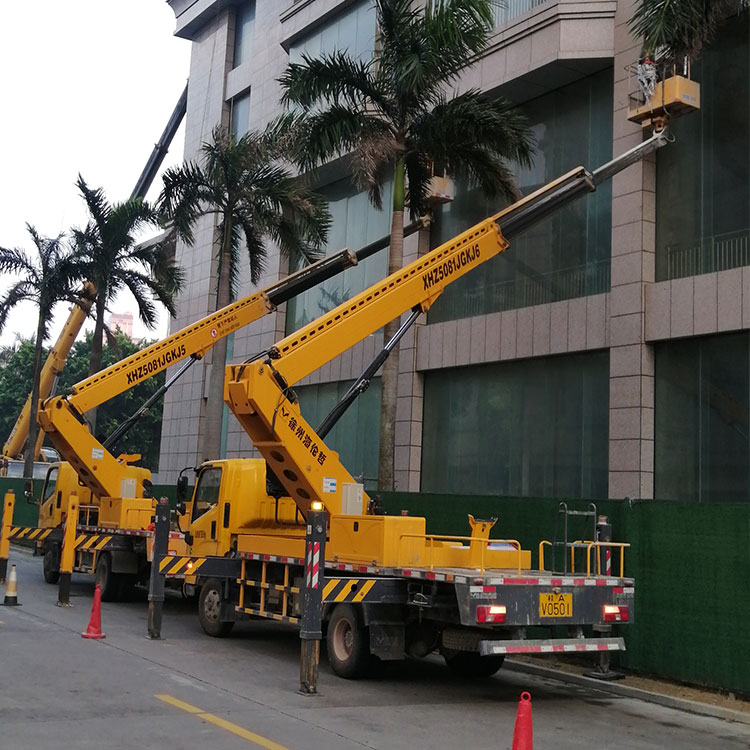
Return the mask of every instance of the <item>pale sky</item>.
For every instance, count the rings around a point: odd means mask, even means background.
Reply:
[[[86,210],[74,184],[80,172],[90,187],[102,187],[111,203],[127,199],[184,88],[189,72],[190,42],[174,37],[175,15],[165,0],[23,0],[16,2],[0,2],[0,27],[4,31],[0,51],[0,142],[2,157],[0,173],[0,246],[34,249],[24,225],[31,222],[43,236],[53,236],[86,222]],[[0,345],[12,342],[17,331],[25,337],[33,335],[36,315],[33,306],[19,306],[0,335]],[[164,166],[178,164],[182,158],[185,129],[181,127],[172,143]],[[166,314],[154,332],[135,322],[134,335],[158,338],[166,334]],[[54,340],[68,312],[59,305],[49,342]],[[114,304],[115,312],[137,311],[131,297],[123,297]],[[148,197],[154,199],[162,182],[157,176]],[[7,279],[0,278],[0,289],[5,290]]]

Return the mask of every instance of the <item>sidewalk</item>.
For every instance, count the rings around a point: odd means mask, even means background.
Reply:
[[[687,687],[668,682],[634,676],[627,676],[621,680],[613,681],[604,681],[580,675],[581,666],[558,663],[545,664],[543,660],[533,657],[523,659],[506,659],[503,668],[606,692],[615,695],[658,704],[662,706],[688,712],[693,714],[707,716],[750,725],[750,702],[742,700],[733,699],[715,692]],[[679,692],[688,693],[692,698],[686,698],[673,694]],[[730,708],[726,704],[736,704],[738,708]]]

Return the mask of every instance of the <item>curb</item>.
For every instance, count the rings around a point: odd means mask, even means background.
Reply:
[[[525,662],[520,662],[506,659],[503,668],[511,671],[525,673],[558,681],[572,684],[620,696],[657,704],[669,708],[679,710],[698,715],[707,716],[744,724],[750,725],[750,714],[704,703],[656,693],[612,682],[607,682]]]

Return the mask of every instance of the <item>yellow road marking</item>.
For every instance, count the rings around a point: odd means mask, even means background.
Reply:
[[[190,713],[202,713],[202,709],[193,706],[171,696],[164,694],[159,694],[154,697],[180,709]]]
[[[200,718],[240,737],[269,750],[289,750],[289,749],[217,716],[203,711],[202,709],[198,708],[166,694],[162,694],[154,696],[158,699],[180,709],[197,716]]]

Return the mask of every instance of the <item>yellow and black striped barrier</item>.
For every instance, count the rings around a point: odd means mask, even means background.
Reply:
[[[386,597],[390,598],[393,593],[393,584],[392,579],[364,578],[326,578],[323,593],[323,604],[330,604],[348,602],[356,603],[366,601],[381,601]]]
[[[102,551],[113,538],[113,535],[109,534],[81,534],[76,537],[75,542],[75,549]]]
[[[158,562],[158,573],[167,577],[199,575],[209,578],[213,576],[235,578],[239,576],[241,569],[241,560],[237,558],[227,558],[175,555],[163,555]]]
[[[56,529],[52,528],[48,528],[12,526],[9,531],[9,539],[14,541],[29,540],[41,541],[47,538]]]
[[[167,576],[190,575],[195,574],[206,562],[206,558],[183,556],[164,556],[159,563],[159,572]]]

